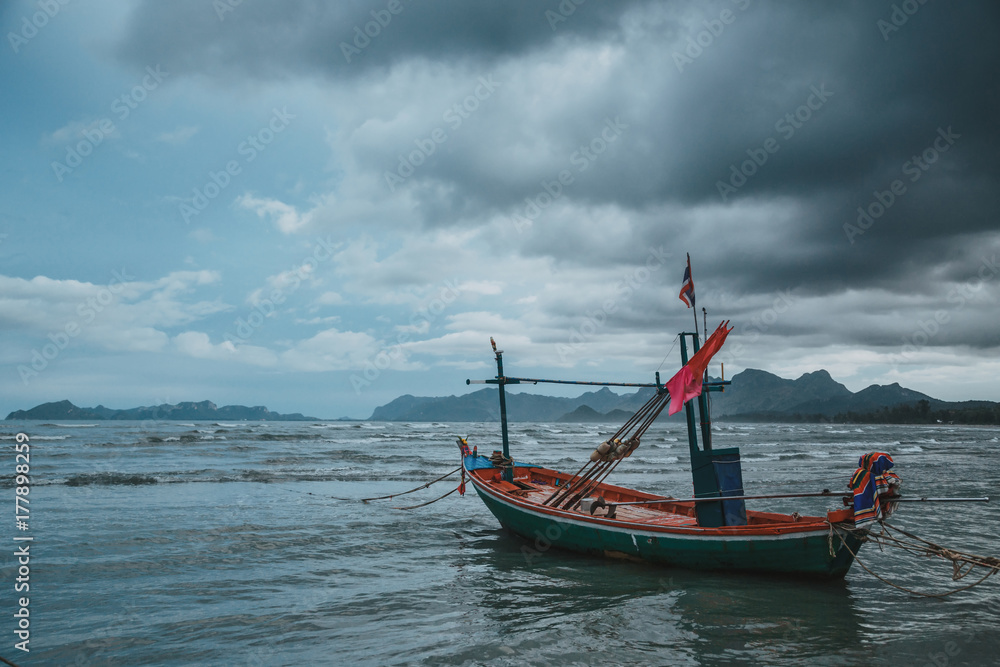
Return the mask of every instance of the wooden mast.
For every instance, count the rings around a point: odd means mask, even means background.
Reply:
[[[504,460],[510,460],[508,429],[505,396],[505,389],[506,379],[504,376],[502,360],[502,350],[498,350],[494,340],[491,336],[491,344],[495,353],[497,368],[496,384],[498,384],[499,394],[500,413],[502,433],[502,453]],[[513,482],[513,464],[508,467],[504,467],[502,471],[502,477],[504,481]]]

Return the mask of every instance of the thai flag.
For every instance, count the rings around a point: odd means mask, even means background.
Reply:
[[[679,294],[679,298],[690,308],[695,306],[695,292],[691,273],[690,256],[688,253],[687,258],[687,266],[684,274],[682,287]]]

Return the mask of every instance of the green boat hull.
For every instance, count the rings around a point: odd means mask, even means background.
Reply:
[[[845,577],[863,540],[852,533],[840,531],[850,551],[838,536],[825,529],[779,535],[742,535],[724,536],[701,534],[691,530],[685,534],[644,529],[636,524],[608,525],[567,517],[558,517],[502,500],[474,483],[478,494],[502,526],[530,542],[521,549],[529,561],[554,547],[580,553],[636,560],[689,569],[769,573],[834,579]]]

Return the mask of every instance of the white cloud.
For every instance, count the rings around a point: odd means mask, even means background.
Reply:
[[[345,303],[343,296],[334,291],[327,291],[320,295],[314,302],[318,305],[340,305]]]
[[[233,362],[268,367],[273,367],[278,364],[278,356],[272,351],[262,347],[249,345],[235,345],[229,341],[216,344],[212,344],[208,335],[202,332],[186,331],[174,337],[173,342],[176,349],[183,355],[201,359]]]
[[[299,342],[292,348],[280,354],[281,365],[289,370],[310,372],[363,369],[382,349],[374,338],[366,333],[346,331],[342,331],[332,328],[320,332],[308,339]]]
[[[180,126],[170,132],[165,132],[158,135],[155,139],[155,141],[177,145],[184,143],[196,134],[201,128],[197,126]]]
[[[320,283],[314,275],[318,265],[315,261],[308,260],[293,268],[270,276],[265,279],[266,287],[258,288],[252,291],[247,297],[247,303],[254,305],[266,300],[270,301],[274,300],[276,295],[278,300],[282,301],[306,283],[314,287]]]
[[[209,228],[200,228],[191,231],[189,235],[191,238],[201,243],[208,243],[217,240],[217,238]]]
[[[457,286],[457,291],[461,293],[472,293],[486,295],[498,295],[502,293],[503,289],[503,283],[496,281],[489,281],[481,280],[479,281],[464,281]]]
[[[49,343],[53,336],[114,351],[160,351],[167,345],[169,338],[163,330],[195,321],[231,308],[220,301],[192,300],[185,298],[197,288],[218,281],[219,274],[212,271],[177,271],[152,282],[136,282],[126,269],[112,272],[112,278],[104,285],[72,280],[58,280],[39,275],[30,280],[0,275],[0,321],[5,327],[20,329],[26,334],[25,343],[28,349]]]
[[[276,227],[285,234],[290,234],[300,231],[310,223],[312,216],[311,211],[301,215],[294,206],[287,204],[276,199],[257,198],[247,192],[236,200],[236,204],[247,210],[255,211],[260,218],[267,218],[273,221]]]
[[[338,316],[328,316],[326,317],[316,317],[308,319],[304,319],[300,318],[295,320],[296,324],[316,325],[319,324],[333,324],[338,322],[342,319]]]
[[[104,118],[91,120],[74,120],[55,130],[42,136],[43,145],[59,147],[74,143],[90,135],[94,138],[90,143],[97,146],[106,138],[116,138],[120,136],[112,121],[109,125],[110,119]],[[112,127],[110,132],[104,131]]]

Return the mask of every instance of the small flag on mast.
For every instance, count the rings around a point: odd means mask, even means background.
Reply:
[[[687,258],[687,266],[684,274],[682,287],[679,294],[679,298],[686,303],[687,307],[691,308],[695,306],[695,294],[691,271],[690,255],[688,253]]]

